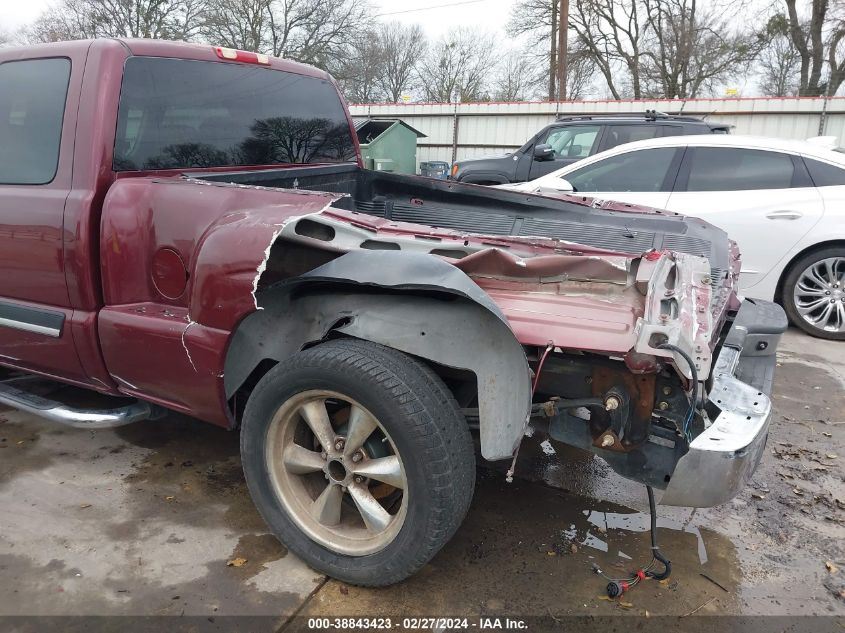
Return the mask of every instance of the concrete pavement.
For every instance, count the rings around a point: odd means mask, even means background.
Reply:
[[[659,540],[675,569],[670,583],[649,582],[629,593],[626,606],[600,599],[605,583],[591,571],[594,562],[610,573],[624,573],[649,558],[645,488],[620,478],[598,459],[556,444],[539,447],[543,437],[531,438],[519,463],[522,479],[509,486],[496,470],[482,469],[470,516],[451,543],[416,576],[397,586],[379,590],[358,589],[323,579],[270,536],[248,497],[240,467],[237,435],[178,415],[113,430],[84,431],[62,428],[15,411],[0,409],[0,615],[266,615],[266,629],[284,627],[290,615],[504,614],[545,615],[642,613],[683,615],[699,607],[698,613],[845,614],[845,550],[844,471],[845,451],[845,344],[815,340],[790,330],[782,347],[775,397],[776,412],[767,452],[751,486],[733,502],[712,510],[660,509]],[[246,561],[240,566],[226,565],[237,558]]]

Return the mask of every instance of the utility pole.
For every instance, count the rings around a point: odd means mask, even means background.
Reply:
[[[555,36],[557,29],[557,18],[558,0],[552,0],[552,5],[550,43],[549,87],[548,90],[548,99],[550,102],[555,100],[557,94],[555,81],[557,70],[557,42]]]
[[[557,67],[557,77],[558,99],[561,101],[566,100],[567,57],[568,49],[568,30],[569,0],[559,0],[558,25]]]

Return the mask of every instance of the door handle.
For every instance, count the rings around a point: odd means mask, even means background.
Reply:
[[[768,219],[779,220],[777,219],[786,220],[795,220],[804,216],[800,211],[792,210],[777,210],[767,213],[766,216]]]

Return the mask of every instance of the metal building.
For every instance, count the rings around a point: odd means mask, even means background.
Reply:
[[[400,117],[408,127],[424,132],[425,140],[418,143],[419,161],[440,160],[450,162],[464,158],[510,152],[519,147],[537,131],[560,116],[643,112],[648,109],[674,114],[698,116],[712,121],[729,123],[734,126],[733,133],[769,136],[788,139],[804,139],[815,136],[836,136],[845,146],[845,97],[791,97],[787,98],[746,98],[671,100],[495,103],[437,104],[378,104],[349,106],[353,117]]]

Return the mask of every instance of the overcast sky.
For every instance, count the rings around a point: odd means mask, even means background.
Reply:
[[[371,0],[372,5],[385,20],[395,20],[407,23],[419,23],[431,37],[437,37],[454,25],[477,26],[493,31],[500,31],[504,36],[504,28],[515,0]],[[33,20],[50,4],[51,0],[0,0],[0,28],[11,32]]]

